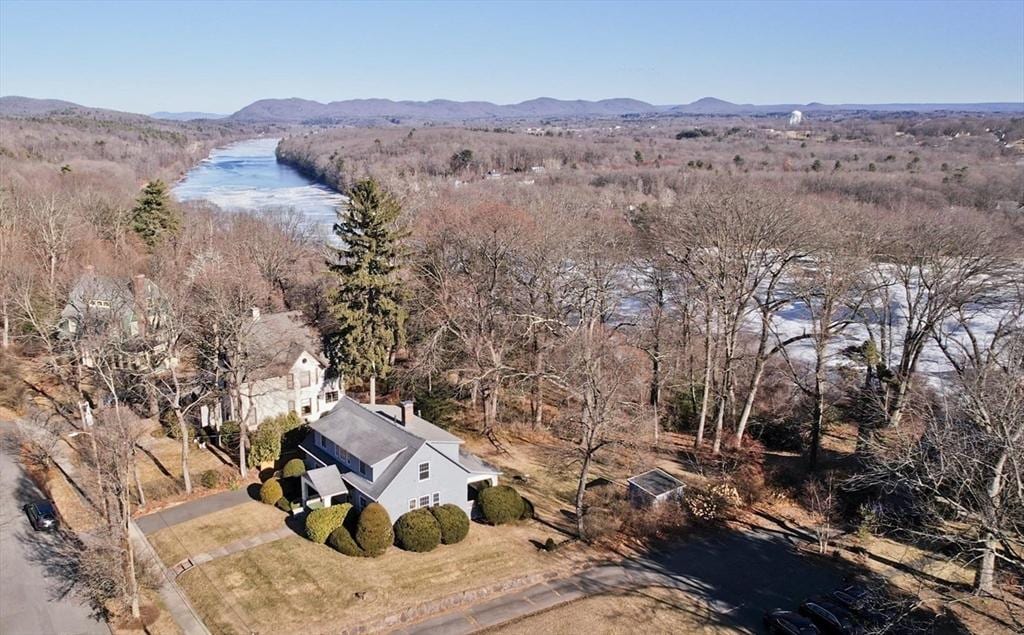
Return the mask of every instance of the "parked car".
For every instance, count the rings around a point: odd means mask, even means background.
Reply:
[[[50,501],[44,500],[40,500],[28,504],[24,506],[24,510],[27,515],[31,525],[37,531],[51,531],[57,529],[58,525],[58,520],[55,505]]]
[[[834,591],[830,595],[833,601],[848,610],[863,606],[870,600],[871,595],[869,590],[863,586],[855,585],[850,585]]]
[[[876,627],[885,624],[890,618],[875,608],[871,593],[867,588],[857,585],[851,585],[832,592],[822,600],[832,602],[853,615],[856,621],[865,627]]]
[[[850,613],[835,603],[821,599],[812,599],[807,601],[799,607],[799,613],[811,620],[821,633],[828,635],[860,635],[863,631],[854,618]]]
[[[810,620],[794,612],[781,609],[773,609],[765,613],[764,618],[764,622],[767,632],[771,634],[790,635],[818,635],[819,631]]]

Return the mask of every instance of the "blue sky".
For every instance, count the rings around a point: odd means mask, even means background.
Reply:
[[[707,95],[744,103],[838,103],[1024,101],[1024,0],[949,2],[563,2],[388,2],[384,3],[195,1],[55,2],[0,0],[0,94],[64,99],[88,105],[140,112],[183,110],[231,112],[259,98],[292,96],[326,101],[355,98],[487,100],[505,104],[540,96],[589,99],[631,97],[659,104],[686,103]]]

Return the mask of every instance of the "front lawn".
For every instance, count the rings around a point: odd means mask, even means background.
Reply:
[[[567,560],[560,553],[549,554],[538,550],[530,541],[542,542],[553,533],[536,523],[492,527],[474,523],[466,540],[456,545],[442,546],[429,553],[411,553],[392,548],[381,558],[351,558],[300,537],[283,539],[202,565],[184,573],[178,580],[213,633],[310,633],[336,631],[339,624],[351,624],[388,615],[419,603],[504,580],[563,566]]]
[[[208,551],[241,539],[281,528],[287,515],[275,507],[252,501],[162,529],[148,536],[149,540],[166,566],[170,567],[187,557]]]

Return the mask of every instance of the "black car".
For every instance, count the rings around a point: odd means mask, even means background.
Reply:
[[[818,635],[819,631],[810,620],[794,612],[781,609],[774,609],[765,613],[764,618],[764,622],[767,632],[771,634],[794,635]]]
[[[810,619],[820,631],[826,635],[860,635],[862,631],[853,616],[839,605],[823,599],[812,599],[801,605],[799,609],[800,614]]]
[[[830,597],[833,602],[848,610],[853,610],[864,606],[870,602],[871,596],[869,590],[864,587],[857,585],[851,585],[837,590],[831,593]]]
[[[33,528],[37,531],[51,531],[56,529],[58,525],[57,512],[52,502],[44,500],[39,500],[24,506],[24,510]]]
[[[863,625],[873,627],[881,626],[890,620],[886,615],[876,609],[877,600],[866,587],[852,585],[834,591],[822,600],[836,604],[853,615],[856,621]]]

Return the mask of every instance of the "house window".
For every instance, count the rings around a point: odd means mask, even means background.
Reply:
[[[288,411],[291,412],[295,412],[296,408],[296,402],[293,400],[289,400],[288,403]]]
[[[311,371],[305,371],[300,375],[301,383],[301,388],[308,388],[311,384]]]
[[[301,410],[301,414],[308,415],[312,413],[312,408],[311,403],[309,399],[305,399],[302,403]]]
[[[414,498],[410,499],[409,500],[409,505],[408,510],[412,510],[416,509],[417,505],[417,500]]]
[[[363,462],[364,461],[358,460],[358,470],[360,474],[367,478],[369,478],[370,473],[370,469],[368,465]]]
[[[294,389],[294,375],[289,373],[286,377],[287,386],[286,384],[287,389]]]
[[[421,496],[419,499],[419,506],[422,507],[428,507],[430,502],[430,497],[428,496]]]
[[[429,462],[419,463],[418,469],[420,481],[428,480],[430,477],[430,466]]]
[[[440,496],[439,492],[435,492],[434,494],[433,492],[431,504],[433,506],[438,506],[440,503]]]
[[[332,403],[338,401],[339,396],[338,391],[329,391],[325,393],[325,402]]]

